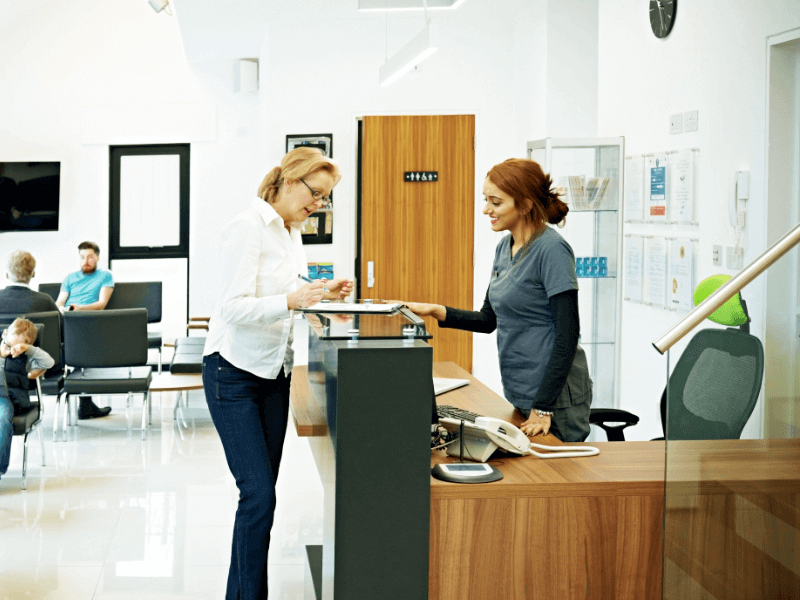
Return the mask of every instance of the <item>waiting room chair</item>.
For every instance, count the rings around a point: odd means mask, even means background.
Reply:
[[[709,317],[714,322],[731,326],[726,329],[703,329],[694,335],[680,357],[669,379],[669,384],[662,394],[660,408],[663,433],[668,440],[701,440],[738,439],[753,411],[761,388],[764,370],[764,351],[761,341],[749,333],[749,318],[744,300],[738,293]],[[627,411],[601,408],[591,410],[589,422],[605,429],[609,441],[624,441],[624,429],[639,422],[639,417]],[[701,282],[694,294],[697,305],[727,280],[730,276],[714,276]]]
[[[148,282],[115,282],[114,290],[105,310],[137,308],[147,308],[148,324],[160,323],[162,319],[162,281],[152,281]],[[162,372],[162,350],[163,340],[161,331],[148,331],[148,348],[154,348],[158,350],[158,372]]]
[[[38,291],[44,293],[48,295],[55,301],[58,297],[60,293],[61,283],[40,283],[38,286]]]
[[[152,419],[152,408],[149,388],[152,378],[152,368],[146,365],[148,345],[147,328],[147,310],[142,308],[112,310],[67,312],[63,314],[64,336],[64,357],[67,367],[74,369],[66,376],[65,387],[67,402],[64,416],[65,430],[67,418],[73,423],[70,399],[74,395],[123,394],[129,395],[141,393],[143,397],[142,414],[142,440],[147,438],[148,425]]]
[[[23,454],[21,478],[21,489],[25,490],[27,486],[27,476],[28,444],[29,434],[37,429],[41,447],[42,468],[46,466],[46,457],[43,432],[40,427],[44,416],[44,406],[42,400],[42,391],[40,378],[29,380],[29,390],[36,393],[36,400],[31,402],[29,407],[22,409],[15,407],[15,413],[12,419],[13,436],[23,436]],[[39,342],[43,338],[45,326],[40,323],[35,323],[37,330],[37,338],[33,345],[41,347]],[[11,317],[0,315],[0,330],[7,328],[16,317]]]

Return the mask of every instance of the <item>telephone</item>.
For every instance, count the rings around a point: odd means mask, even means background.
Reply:
[[[507,452],[523,455],[532,455],[542,458],[563,458],[593,456],[599,454],[599,449],[589,446],[553,446],[531,443],[526,434],[512,424],[495,418],[482,416],[476,418],[475,422],[463,421],[463,458],[486,462],[498,447]],[[462,420],[450,418],[439,418],[439,424],[456,435],[461,431]],[[461,456],[461,442],[456,442],[447,446],[447,453],[452,456]],[[536,452],[533,448],[548,450],[547,454]]]

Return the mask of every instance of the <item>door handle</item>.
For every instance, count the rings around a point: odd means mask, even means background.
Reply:
[[[374,279],[374,261],[368,261],[367,285],[368,288],[373,288],[375,280]]]

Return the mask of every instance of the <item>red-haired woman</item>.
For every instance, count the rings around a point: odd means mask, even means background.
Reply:
[[[510,159],[493,167],[488,173],[483,186],[486,203],[483,211],[490,219],[492,231],[510,231],[497,245],[491,278],[481,311],[467,311],[435,304],[405,303],[416,315],[436,317],[440,326],[485,333],[497,332],[500,369],[505,398],[527,419],[521,428],[528,435],[552,433],[565,442],[583,441],[588,436],[592,386],[584,350],[579,346],[578,285],[572,248],[550,224],[559,224],[570,210],[554,190],[552,180],[534,160]]]

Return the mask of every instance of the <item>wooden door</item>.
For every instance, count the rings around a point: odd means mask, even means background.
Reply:
[[[450,115],[446,116],[365,116],[363,123],[361,174],[362,182],[360,248],[360,289],[362,298],[430,302],[468,309],[473,309],[474,186],[474,115]],[[433,336],[434,361],[451,361],[472,372],[472,333],[439,328],[436,320],[428,317],[426,325]],[[404,174],[410,171],[438,171],[437,181],[406,182]],[[369,288],[368,268],[371,261],[374,269],[374,284]]]

